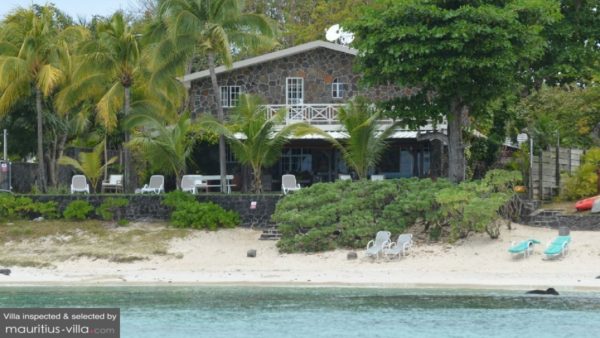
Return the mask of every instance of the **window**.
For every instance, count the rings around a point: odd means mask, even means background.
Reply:
[[[332,83],[332,98],[343,98],[344,94],[344,90],[345,84],[339,81],[338,78],[335,78]]]
[[[281,169],[282,173],[299,173],[305,171],[312,172],[312,155],[310,149],[300,148],[289,148],[282,151],[281,164]]]
[[[303,78],[286,78],[286,105],[303,105]]]
[[[239,100],[239,97],[241,93],[241,87],[239,86],[222,86],[220,87],[221,91],[221,101],[222,107],[228,108],[236,106]]]

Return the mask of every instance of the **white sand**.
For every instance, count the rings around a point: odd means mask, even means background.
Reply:
[[[65,284],[69,285],[92,284],[108,285],[181,283],[202,284],[235,284],[239,283],[269,285],[341,285],[391,287],[489,288],[522,289],[555,287],[561,290],[600,290],[600,279],[595,278],[600,275],[600,232],[578,231],[570,232],[573,240],[567,257],[547,261],[542,254],[546,244],[557,234],[555,230],[515,225],[511,231],[504,229],[499,240],[491,240],[486,234],[478,234],[454,244],[429,244],[417,242],[406,257],[394,260],[372,260],[364,257],[364,251],[358,251],[359,259],[351,261],[346,259],[347,249],[317,254],[279,254],[274,241],[259,241],[260,231],[244,229],[223,230],[216,232],[198,232],[189,238],[173,240],[169,253],[182,253],[183,258],[167,258],[158,256],[150,260],[131,263],[112,263],[102,260],[81,259],[56,263],[56,269],[13,268],[10,276],[0,275],[0,285],[40,284],[44,285]],[[543,245],[538,245],[534,254],[527,258],[513,258],[507,250],[511,242],[531,238],[541,240]],[[257,258],[246,258],[247,249],[257,249]]]

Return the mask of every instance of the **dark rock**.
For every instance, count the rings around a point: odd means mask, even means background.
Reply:
[[[254,249],[251,249],[247,251],[247,257],[252,257],[252,258],[256,257],[257,253],[258,252]]]
[[[596,277],[596,279],[600,279],[600,275]]]
[[[566,236],[570,235],[570,229],[567,227],[565,226],[561,226],[558,228],[559,236]]]
[[[9,269],[0,269],[0,274],[3,274],[9,276],[11,274],[11,270]]]
[[[355,252],[349,252],[347,255],[347,259],[350,260],[354,260],[358,258],[357,253]]]
[[[532,294],[549,295],[559,295],[559,293],[553,288],[549,288],[546,290],[535,290],[527,291],[526,294]]]

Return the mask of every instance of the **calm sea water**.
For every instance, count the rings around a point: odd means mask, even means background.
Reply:
[[[305,337],[531,337],[600,337],[600,293],[565,293],[557,297],[525,295],[520,292],[482,291],[327,288],[214,287],[101,287],[79,288],[70,287],[0,288],[0,307],[121,307],[121,337],[155,337],[166,338],[189,337],[262,337],[266,338]]]

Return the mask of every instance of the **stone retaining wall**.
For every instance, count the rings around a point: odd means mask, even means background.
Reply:
[[[41,202],[54,201],[58,202],[60,212],[62,212],[70,202],[80,199],[87,201],[95,207],[98,207],[107,198],[128,198],[129,204],[126,208],[125,213],[127,220],[139,220],[150,219],[165,220],[169,218],[171,209],[161,204],[163,195],[112,195],[104,194],[102,195],[25,195],[35,201]],[[241,222],[241,226],[248,227],[267,227],[275,210],[275,207],[282,195],[270,194],[257,195],[247,194],[233,194],[229,195],[219,194],[204,194],[195,196],[199,202],[205,202],[210,201],[215,203],[227,210],[234,210],[240,214]],[[257,208],[253,210],[249,209],[252,201],[257,201]]]
[[[567,227],[571,230],[589,230],[600,231],[600,214],[563,214],[563,210],[552,210],[538,209],[529,215],[529,216],[525,223],[528,225],[545,227],[558,228],[559,226],[563,226]]]

